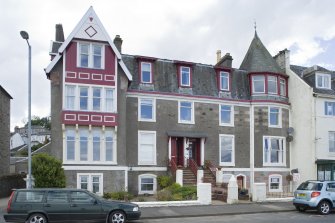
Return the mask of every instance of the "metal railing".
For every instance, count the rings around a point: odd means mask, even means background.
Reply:
[[[207,167],[210,171],[212,175],[213,175],[215,180],[216,180],[216,175],[217,167],[212,164],[211,161],[207,160],[206,163]]]
[[[280,198],[293,197],[293,193],[291,188],[290,185],[283,185],[281,189],[282,189],[281,191],[277,192],[269,191],[269,186],[267,185],[266,197],[269,198]]]
[[[177,167],[177,166],[176,162],[172,159],[170,161],[170,166],[171,172],[173,175],[174,177],[176,175]]]
[[[189,166],[191,170],[195,176],[196,178],[197,176],[198,167],[194,159],[189,159]]]

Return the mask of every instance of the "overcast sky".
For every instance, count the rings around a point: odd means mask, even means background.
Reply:
[[[0,0],[0,25],[1,29],[0,44],[1,53],[0,58],[0,83],[9,93],[14,98],[11,102],[11,132],[15,126],[23,126],[23,120],[27,120],[28,52],[27,44],[19,34],[20,30],[26,30],[29,34],[32,47],[32,115],[43,117],[50,115],[50,84],[44,72],[50,61],[49,52],[50,40],[55,39],[55,24],[62,23],[66,38],[80,20],[90,6],[92,6],[112,39],[118,34],[123,38],[122,53],[148,56],[169,59],[182,60],[207,64],[216,64],[216,50],[222,50],[222,55],[228,52],[233,56],[233,67],[239,67],[254,35],[254,20],[257,24],[257,32],[262,41],[273,56],[287,47],[291,52],[291,64],[309,66],[318,64],[329,69],[335,69],[334,55],[335,49],[335,1],[331,0]]]

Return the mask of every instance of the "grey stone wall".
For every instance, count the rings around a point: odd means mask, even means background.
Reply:
[[[0,162],[1,166],[0,171],[0,176],[8,175],[10,171],[10,100],[11,100],[9,96],[3,92],[0,88]]]
[[[127,144],[128,156],[127,155],[128,164],[132,166],[137,166],[138,152],[138,130],[152,131],[156,131],[157,137],[157,166],[166,166],[168,158],[168,138],[167,131],[203,132],[209,136],[206,139],[204,152],[205,152],[204,160],[211,160],[214,165],[219,165],[219,134],[228,134],[235,135],[235,158],[236,168],[249,167],[249,146],[250,142],[249,109],[248,107],[234,106],[235,112],[234,122],[234,127],[219,126],[219,104],[199,103],[194,103],[194,110],[195,124],[178,124],[178,101],[175,101],[156,99],[156,122],[138,122],[138,98],[130,97],[127,100],[127,138],[133,140],[127,140]]]

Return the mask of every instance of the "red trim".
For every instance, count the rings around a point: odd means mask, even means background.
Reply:
[[[117,121],[118,117],[118,115],[114,113],[98,112],[77,111],[71,111],[63,110],[61,114],[63,124],[75,125],[76,124],[81,125],[106,126],[116,126],[118,125]],[[66,119],[65,118],[66,116],[72,118]],[[101,119],[96,118],[101,116]],[[81,119],[79,118],[82,117]]]
[[[180,66],[181,65],[186,66],[190,66],[188,67],[193,66],[196,64],[192,62],[181,61],[175,60],[172,62]]]
[[[185,88],[192,88],[192,78],[193,76],[192,67],[191,67],[188,65],[177,64],[177,73],[178,83],[178,87]],[[190,85],[188,86],[182,85],[181,82],[181,68],[184,67],[189,68],[190,71],[189,80]]]
[[[136,55],[137,56],[133,56],[139,61],[139,60],[142,61],[153,62],[157,60],[157,58],[144,56]]]
[[[269,72],[250,72],[252,73],[248,73],[250,86],[250,94],[251,96],[254,95],[253,88],[252,76],[264,76],[265,92],[263,93],[257,93],[258,96],[258,94],[271,95],[277,95],[281,96],[280,93],[280,79],[285,79],[286,95],[283,96],[287,98],[288,98],[288,77],[285,75],[277,73]],[[277,78],[277,93],[273,94],[272,93],[268,93],[268,76],[273,76]]]
[[[148,91],[130,90],[128,88],[127,92],[134,93],[143,93],[153,95],[158,95],[177,96],[181,96],[185,98],[191,98],[195,99],[199,98],[204,99],[208,99],[224,101],[228,101],[245,102],[249,103],[256,102],[273,102],[281,104],[289,105],[291,103],[285,102],[283,102],[275,100],[246,100],[242,99],[240,100],[224,98],[220,98],[212,96],[199,96],[201,95],[193,96],[184,94],[172,93],[156,92]]]
[[[140,83],[151,84],[153,84],[153,63],[151,61],[145,60],[138,60],[139,72],[139,79]],[[143,82],[142,77],[142,63],[146,63],[150,64],[150,70],[151,68],[150,77],[150,82]]]
[[[260,74],[265,75],[271,75],[280,76],[284,78],[286,78],[290,77],[285,74],[280,73],[268,72],[251,72],[247,74],[250,75]]]
[[[263,74],[265,82],[264,85],[264,90],[265,92],[263,93],[268,94],[269,94],[268,91],[268,75],[264,75]],[[262,75],[258,75],[261,76],[262,76]]]

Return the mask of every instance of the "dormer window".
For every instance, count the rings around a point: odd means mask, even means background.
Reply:
[[[259,93],[264,94],[265,92],[265,76],[261,75],[256,75],[258,76],[252,76],[252,91],[254,94],[258,94]]]
[[[152,63],[148,62],[141,62],[140,65],[140,71],[141,79],[141,83],[152,83]]]
[[[231,90],[229,88],[229,73],[224,71],[220,71],[219,77],[220,81],[219,84],[220,82],[220,90],[223,91],[227,91]]]
[[[99,44],[87,43],[79,43],[78,46],[78,55],[77,66],[79,67],[86,68],[103,69],[104,67],[104,49],[103,45]]]
[[[330,74],[326,74],[316,73],[316,87],[319,88],[327,89],[331,89],[331,76]]]
[[[191,84],[191,71],[190,67],[180,66],[180,85],[183,87],[189,87],[191,86],[190,82]]]

